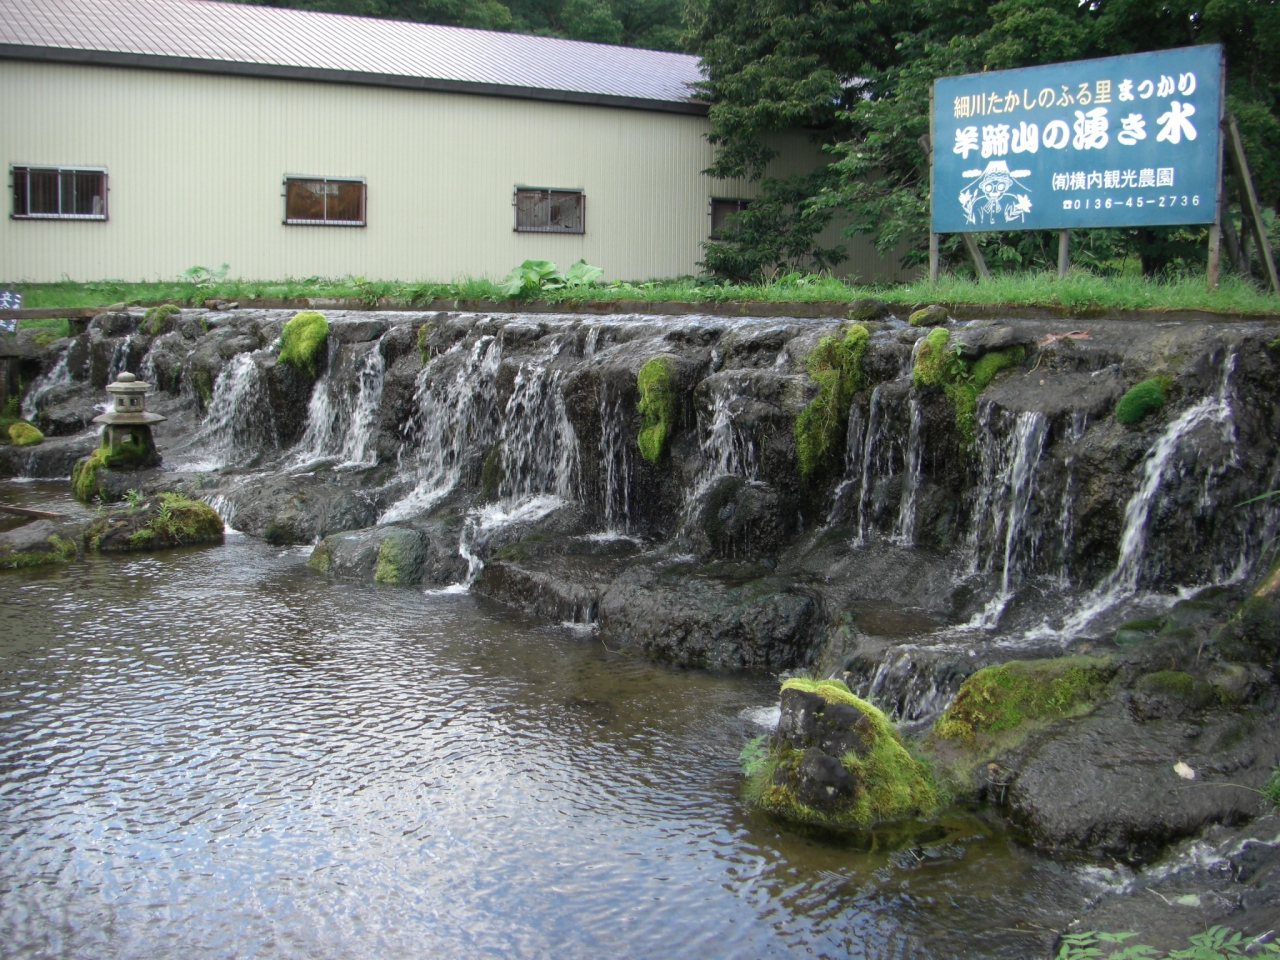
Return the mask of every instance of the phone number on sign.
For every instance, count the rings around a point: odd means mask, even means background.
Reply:
[[[1071,199],[1064,199],[1062,209],[1069,210],[1111,209],[1117,207],[1142,208],[1146,206],[1173,207],[1199,206],[1202,198],[1198,195],[1174,195],[1142,196]]]

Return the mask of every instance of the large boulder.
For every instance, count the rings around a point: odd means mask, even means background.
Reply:
[[[382,583],[415,584],[423,579],[427,553],[426,539],[418,530],[389,525],[328,535],[315,547],[307,564],[313,569],[349,579],[367,580]]]

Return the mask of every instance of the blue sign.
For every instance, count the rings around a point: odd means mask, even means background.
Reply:
[[[1214,223],[1221,151],[1221,46],[1202,46],[939,79],[934,86],[932,189],[932,230],[937,233]]]

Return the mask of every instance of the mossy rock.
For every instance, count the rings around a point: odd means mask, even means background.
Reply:
[[[430,337],[435,325],[429,321],[419,327],[416,333],[416,342],[421,362],[424,367],[431,358]]]
[[[1000,371],[1020,364],[1026,357],[1025,347],[1018,345],[987,352],[971,361],[964,360],[950,345],[951,333],[940,327],[932,330],[916,347],[912,373],[913,382],[918,386],[940,388],[951,402],[955,413],[957,429],[967,448],[971,449],[975,438],[975,414],[977,397],[989,386]]]
[[[1012,661],[980,669],[963,682],[951,704],[934,725],[934,735],[941,740],[955,741],[970,747],[1001,741],[1012,741],[1032,727],[1045,725],[1059,719],[1088,712],[1105,693],[1116,669],[1109,658],[1078,656],[1029,661]]]
[[[930,815],[938,806],[938,795],[929,767],[913,756],[883,712],[856,696],[840,681],[793,678],[782,684],[783,718],[771,743],[757,743],[744,754],[748,799],[754,807],[793,822],[842,829],[864,829],[880,823]]]
[[[140,332],[148,336],[155,337],[172,331],[176,326],[176,318],[180,317],[181,309],[173,304],[166,303],[147,309],[140,325]]]
[[[501,485],[505,477],[505,472],[503,462],[502,448],[500,444],[495,444],[489,450],[484,461],[481,472],[480,495],[482,501],[487,502],[495,500],[499,497]]]
[[[664,356],[650,358],[638,371],[637,382],[639,397],[637,408],[642,418],[642,425],[636,440],[642,457],[651,464],[657,464],[665,452],[667,441],[673,431],[676,412],[676,393],[671,359]]]
[[[426,556],[422,535],[414,530],[396,528],[387,532],[379,547],[374,574],[374,582],[388,584],[412,584],[422,581]]]
[[[331,552],[327,541],[323,540],[316,545],[307,561],[307,567],[322,573],[327,573],[331,569],[332,561]]]
[[[38,428],[26,421],[19,420],[8,425],[7,434],[10,443],[15,446],[30,446],[40,444],[44,439],[44,435]]]
[[[1166,401],[1166,394],[1172,382],[1166,377],[1154,377],[1140,382],[1129,389],[1118,401],[1114,412],[1115,420],[1126,425],[1135,425],[1147,416],[1163,407]]]
[[[920,327],[937,327],[948,323],[949,317],[946,308],[938,304],[933,304],[912,312],[909,316],[908,322],[911,326]]]
[[[874,298],[860,298],[852,301],[849,307],[848,318],[856,322],[873,322],[883,320],[891,314],[891,308],[885,301]]]
[[[88,549],[106,552],[125,552],[161,549],[223,542],[225,524],[209,504],[178,493],[162,493],[157,496],[107,511],[93,521],[83,534],[85,544]]]
[[[852,325],[839,336],[823,336],[806,359],[806,369],[811,379],[819,385],[818,393],[797,417],[793,427],[799,471],[803,478],[825,477],[842,459],[850,404],[855,393],[866,385],[862,364],[870,339],[869,330],[863,325]]]
[[[158,465],[159,459],[153,444],[126,442],[107,447],[101,446],[73,464],[71,478],[73,496],[85,503],[91,503],[96,499],[106,499],[108,492],[104,471],[117,470],[138,470]],[[110,499],[120,499],[114,495]]]
[[[1117,628],[1114,640],[1117,645],[1128,645],[1149,639],[1160,631],[1164,625],[1165,620],[1146,618],[1125,622]]]
[[[324,345],[328,336],[328,323],[323,314],[315,311],[301,311],[284,325],[281,336],[281,345],[278,357],[280,362],[291,365],[314,378],[317,373],[317,358],[319,351]]]
[[[43,518],[0,534],[0,570],[16,570],[65,564],[76,558],[78,552],[73,531],[69,531],[67,524],[61,524]]]

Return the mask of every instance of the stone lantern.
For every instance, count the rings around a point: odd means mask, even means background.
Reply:
[[[165,416],[145,411],[145,396],[151,385],[136,378],[133,374],[126,371],[119,374],[117,381],[105,387],[111,398],[110,410],[94,418],[94,423],[103,423],[102,446],[114,454],[122,448],[130,454],[126,457],[138,467],[155,466],[161,461],[151,433],[151,425],[167,420]]]

